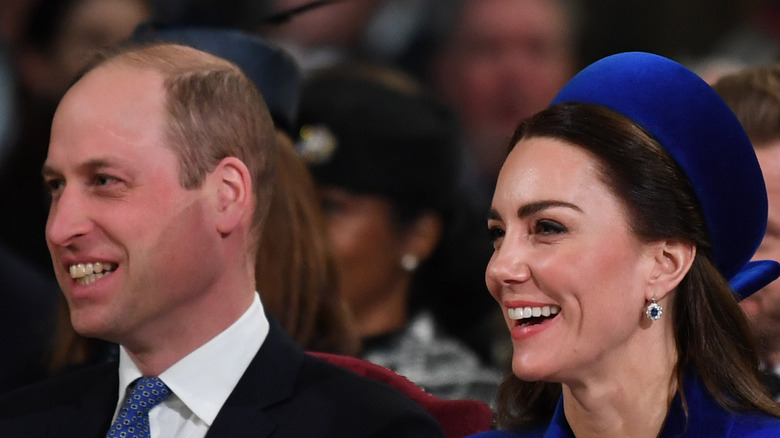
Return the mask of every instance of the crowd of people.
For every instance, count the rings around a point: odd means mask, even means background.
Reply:
[[[768,437],[780,434],[780,204],[780,38],[769,33],[772,4],[757,2],[724,40],[761,37],[761,50],[738,58],[715,43],[709,53],[650,53],[640,46],[590,59],[581,48],[597,21],[587,0],[382,0],[344,1],[27,0],[0,10],[5,26],[0,44],[0,201],[9,207],[0,217],[0,286],[10,306],[3,313],[6,360],[0,361],[0,436],[21,436],[290,436],[671,437]],[[327,361],[333,355],[383,367],[441,401],[467,401],[494,413],[494,422],[453,433],[439,414],[391,385]]]

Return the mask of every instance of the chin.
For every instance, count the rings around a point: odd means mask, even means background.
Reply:
[[[518,358],[517,356],[513,356],[512,367],[512,371],[515,376],[521,380],[529,382],[544,381],[548,382],[555,381],[552,377],[551,369],[548,365],[530,361],[526,358]]]

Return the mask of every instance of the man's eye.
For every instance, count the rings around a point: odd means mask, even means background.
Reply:
[[[488,237],[491,242],[495,242],[505,236],[505,232],[502,228],[495,226],[491,226],[493,227],[488,227],[487,233]]]
[[[60,179],[49,179],[44,181],[44,185],[49,192],[52,193],[56,192],[60,190],[61,190],[64,185],[64,180]]]
[[[563,225],[557,222],[550,220],[540,220],[536,222],[534,229],[535,234],[548,235],[552,235],[565,233],[568,230]]]
[[[116,178],[106,175],[97,175],[94,177],[94,181],[95,185],[100,186],[105,186],[111,183],[118,181]]]

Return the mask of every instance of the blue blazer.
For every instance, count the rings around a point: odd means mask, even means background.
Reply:
[[[440,425],[417,404],[403,394],[377,381],[363,377],[305,354],[275,321],[271,319],[271,328],[266,340],[220,411],[207,434],[207,438],[271,437],[276,438],[325,437],[444,437]],[[0,438],[36,438],[40,437],[75,438],[103,438],[110,425],[118,398],[118,363],[105,363],[3,396],[0,400]]]
[[[780,437],[780,419],[763,414],[753,413],[745,413],[737,414],[726,411],[710,396],[698,378],[689,376],[684,380],[684,389],[689,409],[689,415],[687,422],[683,410],[680,395],[675,396],[659,438],[697,437],[716,438],[775,438]],[[471,437],[488,438],[575,438],[564,415],[562,397],[558,402],[550,424],[527,432],[494,431],[473,435]]]

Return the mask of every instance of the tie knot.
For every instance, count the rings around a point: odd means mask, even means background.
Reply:
[[[132,385],[128,387],[127,396],[117,418],[107,436],[112,437],[148,437],[149,429],[149,422],[148,411],[171,394],[170,389],[157,377],[143,377],[134,381]]]
[[[170,395],[170,391],[163,381],[156,377],[143,377],[135,380],[131,391],[125,403],[136,404],[139,406],[138,410],[143,410],[147,411]]]

